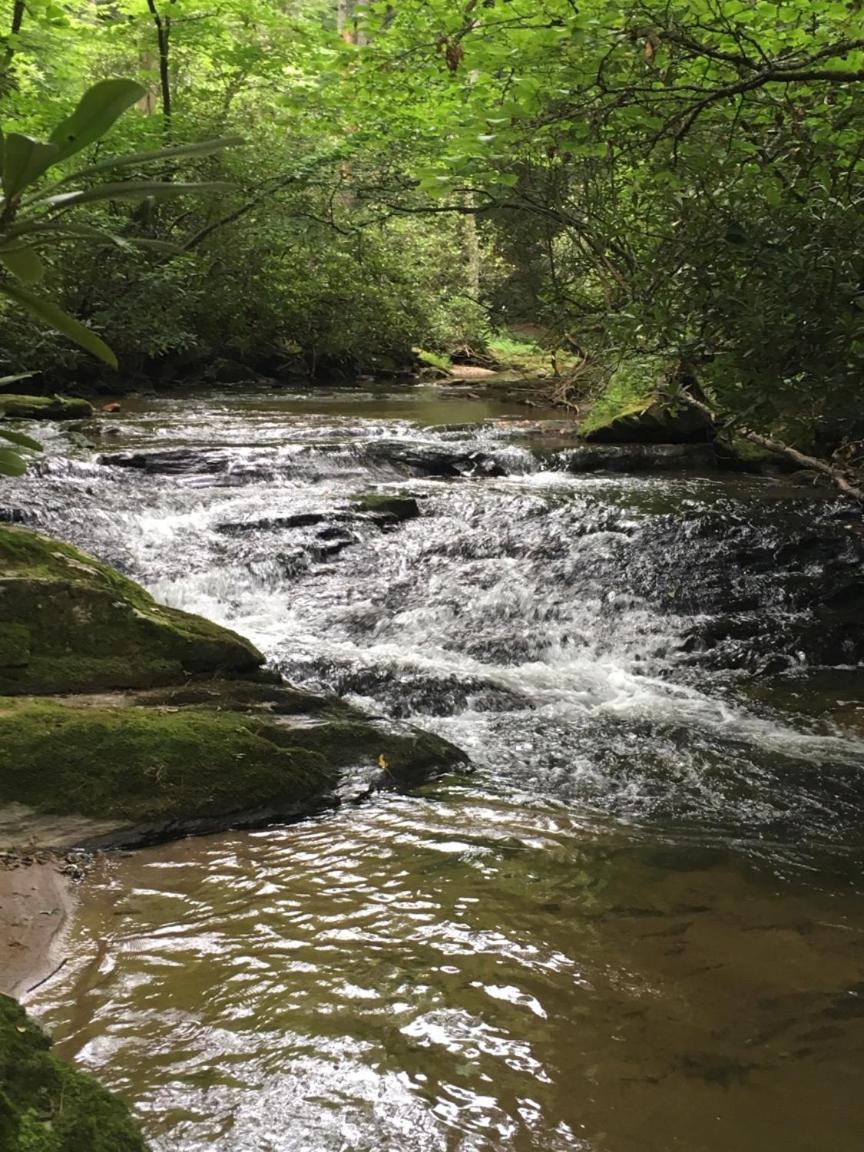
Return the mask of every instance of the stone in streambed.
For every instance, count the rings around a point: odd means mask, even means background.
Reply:
[[[55,395],[51,396],[8,395],[0,395],[0,417],[10,419],[45,420],[71,420],[88,419],[93,416],[93,407],[88,401],[78,398]]]
[[[420,516],[420,510],[416,499],[408,494],[370,491],[355,495],[351,501],[353,506],[377,520],[387,523],[400,523]]]
[[[683,444],[711,442],[714,438],[715,429],[711,420],[703,411],[689,404],[682,398],[683,380],[679,362],[666,357],[645,355],[623,359],[611,375],[602,395],[596,399],[580,427],[580,433],[586,441],[607,444]]]
[[[143,588],[108,566],[73,547],[22,528],[0,525],[0,692],[8,694],[69,692],[154,686],[174,682],[189,674],[249,675],[263,665],[263,657],[252,644],[232,632],[198,616],[157,604]]]
[[[282,686],[214,682],[168,691],[87,696],[0,698],[0,805],[25,804],[35,815],[75,816],[98,823],[98,834],[89,837],[76,828],[74,842],[102,846],[131,846],[236,826],[260,824],[307,815],[338,802],[347,781],[355,792],[381,787],[412,787],[438,772],[463,764],[466,758],[454,746],[428,733],[366,716],[336,701],[329,701]]]
[[[35,821],[24,838],[53,848],[73,844],[133,845],[234,826],[257,824],[306,815],[377,786],[409,786],[465,761],[458,749],[430,734],[363,715],[348,706],[289,687],[261,669],[263,656],[245,639],[200,617],[157,604],[138,584],[71,546],[19,527],[0,526],[0,810],[27,808]],[[69,838],[62,843],[44,840],[59,823],[44,817],[68,817]]]

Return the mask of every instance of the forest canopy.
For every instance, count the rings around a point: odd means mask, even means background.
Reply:
[[[45,293],[115,350],[124,378],[170,377],[218,357],[240,360],[273,375],[389,372],[412,364],[416,347],[445,356],[489,357],[503,341],[528,334],[545,352],[567,351],[574,392],[600,389],[623,360],[662,356],[699,385],[716,409],[809,450],[855,458],[864,430],[864,258],[860,243],[864,197],[864,16],[861,4],[709,0],[656,4],[558,0],[116,0],[7,3],[0,59],[4,129],[44,140],[96,81],[127,77],[143,86],[137,103],[76,159],[78,166],[235,135],[244,143],[121,171],[117,181],[203,182],[211,191],[103,199],[77,207],[75,220],[121,238],[119,244],[56,236],[41,245]],[[101,372],[87,352],[7,302],[1,317],[2,375],[36,371],[48,385]],[[150,250],[122,239],[156,241]]]

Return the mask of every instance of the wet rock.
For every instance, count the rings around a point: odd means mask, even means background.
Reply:
[[[489,712],[519,711],[534,708],[530,699],[492,681],[477,677],[417,671],[381,664],[369,666],[340,665],[333,663],[316,666],[316,675],[340,694],[371,698],[385,702],[388,714],[398,718],[405,718],[416,715],[449,716],[469,708]],[[311,671],[306,667],[304,674],[307,678]],[[286,665],[286,673],[290,675],[291,667]]]
[[[631,444],[586,445],[557,452],[553,456],[558,466],[571,473],[587,473],[605,471],[626,473],[678,471],[689,468],[709,468],[715,466],[715,456],[712,446],[707,444],[635,443]]]
[[[239,675],[255,673],[264,657],[248,642],[232,632],[195,615],[157,604],[144,589],[108,566],[70,546],[22,528],[0,526],[0,691],[9,694],[78,691],[123,687],[140,687],[169,683],[186,675]]]
[[[594,429],[584,437],[587,441],[599,444],[685,444],[710,442],[714,436],[714,428],[707,416],[697,409],[689,406],[673,411],[662,403],[653,403],[641,412],[620,417],[611,421],[608,425]]]
[[[301,513],[283,516],[257,518],[249,521],[231,522],[224,522],[216,525],[216,530],[227,535],[239,535],[261,531],[275,531],[317,526],[332,520],[351,519],[350,514],[342,514],[324,511],[318,512]]]
[[[100,822],[100,834],[80,840],[76,846],[132,846],[236,826],[249,826],[311,814],[339,801],[340,788],[349,777],[355,793],[381,787],[409,787],[464,762],[462,753],[446,741],[404,725],[367,717],[337,701],[321,699],[282,685],[256,686],[212,682],[191,688],[183,684],[170,691],[85,696],[0,698],[0,804],[23,803],[35,812],[80,817]]]
[[[97,457],[97,462],[104,465],[134,469],[148,473],[163,474],[217,474],[227,470],[230,462],[225,456],[216,453],[182,448],[161,451],[104,453]]]
[[[260,382],[262,378],[258,372],[243,363],[226,357],[214,359],[204,370],[203,375],[204,381],[218,384],[244,384]]]
[[[368,492],[359,494],[352,498],[352,504],[363,512],[370,513],[378,522],[393,523],[401,523],[420,515],[420,509],[416,499],[406,494],[393,494],[385,492]]]
[[[614,444],[703,443],[713,440],[715,433],[713,423],[707,414],[680,399],[674,399],[683,381],[679,361],[667,357],[642,355],[623,359],[610,377],[603,395],[595,401],[581,427],[581,433],[588,442]]]
[[[0,416],[10,419],[45,420],[69,420],[88,419],[93,416],[93,406],[87,401],[79,398],[56,395],[50,396],[7,395],[0,395]]]
[[[446,445],[392,442],[388,441],[374,441],[365,446],[365,455],[368,460],[389,465],[397,471],[408,475],[444,478],[465,477],[480,475],[491,476],[505,475],[504,469],[491,457],[480,451],[459,451]]]

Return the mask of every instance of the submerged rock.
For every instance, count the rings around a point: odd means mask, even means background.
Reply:
[[[167,691],[90,696],[0,698],[0,805],[26,804],[34,813],[82,817],[99,824],[90,837],[75,826],[73,840],[77,846],[132,846],[235,826],[248,826],[303,816],[382,787],[408,787],[466,760],[456,747],[431,734],[366,716],[337,701],[323,699],[282,685],[204,682]]]
[[[8,694],[81,691],[152,686],[171,683],[188,674],[243,675],[254,673],[263,663],[263,657],[252,644],[232,632],[198,616],[157,604],[145,590],[112,568],[73,547],[22,528],[0,525],[0,692]]]
[[[371,463],[387,465],[400,474],[422,477],[445,478],[504,475],[504,470],[490,455],[478,450],[459,450],[454,446],[429,443],[410,443],[383,440],[369,442],[364,449],[364,455]]]
[[[0,1148],[7,1152],[146,1152],[147,1147],[126,1106],[90,1077],[52,1054],[50,1040],[27,1016],[23,1008],[11,999],[0,995]]]
[[[88,419],[93,416],[93,407],[88,401],[78,398],[55,395],[51,396],[7,395],[0,395],[0,417],[12,419],[45,420],[69,420]]]

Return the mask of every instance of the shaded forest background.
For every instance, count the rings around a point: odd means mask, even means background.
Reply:
[[[109,244],[58,238],[42,250],[46,293],[104,338],[120,357],[122,382],[189,379],[235,361],[272,376],[333,377],[404,370],[416,363],[416,349],[487,363],[527,356],[563,372],[557,393],[570,398],[600,394],[623,363],[655,358],[676,366],[669,380],[696,379],[715,408],[807,450],[854,464],[864,454],[864,251],[864,15],[861,4],[715,0],[660,4],[557,0],[283,0],[29,0],[6,5],[0,59],[3,128],[43,138],[95,80],[123,75],[142,81],[148,94],[84,157],[91,165],[109,157],[238,133],[245,143],[214,154],[160,165],[156,180],[229,181],[230,189],[185,197],[99,202],[76,212],[76,221],[110,229],[120,240]],[[8,304],[0,316],[1,373],[35,372],[45,387],[115,381],[79,348]],[[178,251],[141,250],[131,238],[171,241]]]

